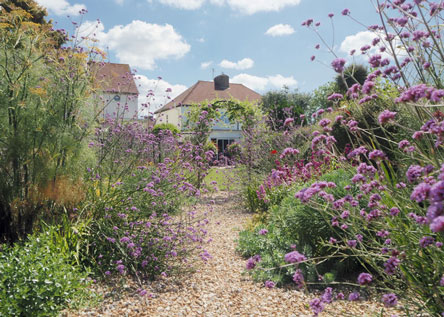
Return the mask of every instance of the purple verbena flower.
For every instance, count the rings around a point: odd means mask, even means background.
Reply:
[[[346,62],[346,60],[342,58],[337,58],[333,60],[331,64],[335,72],[340,73],[342,73],[344,69],[344,66]]]
[[[318,298],[316,298],[309,302],[310,307],[314,314],[314,316],[318,316],[324,309],[324,303]]]
[[[379,114],[378,119],[379,123],[382,124],[389,122],[391,120],[393,120],[397,113],[398,112],[394,112],[387,110],[385,110]]]
[[[353,292],[349,294],[348,300],[351,301],[355,301],[359,300],[360,296],[359,292]]]
[[[434,232],[440,232],[444,231],[444,216],[439,216],[434,219],[430,225],[430,229]]]
[[[393,293],[387,293],[389,294],[384,294],[382,297],[382,301],[386,307],[392,307],[396,306],[398,302],[396,301],[398,300],[396,295]]]
[[[419,244],[421,248],[426,248],[428,246],[433,245],[435,241],[433,237],[427,236],[425,236],[420,239]]]
[[[291,252],[286,254],[284,258],[286,263],[297,263],[302,262],[307,260],[307,258],[302,254],[297,251],[293,251]]]
[[[304,287],[304,277],[301,270],[299,269],[297,269],[294,274],[293,276],[293,280],[299,289]]]
[[[275,282],[268,280],[264,282],[264,284],[266,288],[271,289],[275,287],[276,286]]]
[[[371,283],[372,281],[372,275],[368,273],[361,273],[358,277],[358,283],[361,285],[366,285]]]
[[[260,229],[258,233],[260,235],[266,235],[268,232],[268,230],[266,229]]]

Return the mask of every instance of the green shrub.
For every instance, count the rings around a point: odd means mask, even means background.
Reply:
[[[259,186],[259,183],[253,181],[252,183],[246,184],[242,188],[242,194],[244,206],[246,207],[248,211],[253,212],[257,212],[264,211],[267,209],[266,205],[263,201],[258,198],[257,193],[256,191]]]
[[[157,135],[162,131],[168,130],[169,131],[174,135],[176,135],[180,132],[178,128],[173,124],[169,123],[159,123],[161,124],[156,124],[153,128],[152,133],[153,131],[153,134]]]
[[[331,250],[325,243],[330,237],[339,238],[338,232],[330,225],[331,219],[320,211],[321,207],[315,209],[302,203],[291,194],[304,186],[299,186],[291,191],[281,202],[270,207],[267,224],[257,225],[254,229],[241,232],[238,242],[238,250],[245,258],[260,254],[262,259],[257,270],[252,271],[254,278],[260,280],[270,279],[276,282],[290,282],[294,271],[293,267],[273,269],[286,264],[283,260],[286,253],[291,252],[296,245],[297,250],[310,258],[317,257],[323,257],[329,254]],[[333,258],[317,266],[317,272],[312,265],[304,264],[303,268],[307,281],[317,281],[319,274],[325,274],[340,278],[346,274],[357,270],[359,266],[355,260],[347,260],[340,262]],[[326,191],[338,198],[345,196],[347,192],[344,187],[352,176],[351,172],[340,169],[321,176],[321,181],[333,182],[337,183],[337,188],[326,189]],[[261,228],[269,231],[264,235],[259,234]],[[356,187],[351,189],[351,194],[357,191]],[[325,203],[319,199],[319,203]],[[366,205],[363,200],[361,204]]]
[[[235,142],[231,144],[230,144],[227,149],[227,152],[230,158],[237,161],[238,160],[241,158],[242,150],[241,146],[239,143]]]
[[[207,141],[207,142],[204,147],[205,148],[203,148],[205,152],[209,151],[213,151],[214,154],[217,154],[218,153],[218,149],[215,143],[211,141]]]
[[[0,255],[0,315],[5,316],[55,316],[63,308],[69,306],[77,306],[87,293],[85,289],[88,285],[87,274],[69,263],[71,259],[52,243],[52,237],[47,231],[38,235],[30,236],[29,240],[22,245],[18,244],[3,251]]]

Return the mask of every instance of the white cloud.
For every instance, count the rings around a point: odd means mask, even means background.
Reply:
[[[267,30],[265,34],[268,35],[275,37],[280,36],[290,35],[294,33],[296,31],[290,25],[286,24],[278,24],[271,27]]]
[[[245,14],[249,15],[254,14],[258,12],[279,11],[284,8],[288,6],[294,6],[299,4],[301,0],[254,0],[256,1],[248,0],[156,0],[163,4],[182,9],[193,10],[201,8],[203,4],[207,1],[212,4],[219,6],[227,5],[233,10]],[[148,2],[152,2],[154,0],[147,0]]]
[[[268,79],[270,84],[275,87],[280,89],[284,86],[292,87],[296,87],[298,84],[298,83],[294,78],[293,76],[287,77],[281,76],[283,75],[277,74],[279,75],[269,76]]]
[[[200,43],[204,43],[205,42],[205,38],[201,37],[202,38],[198,38],[197,41]]]
[[[131,67],[143,69],[152,70],[156,67],[156,60],[175,58],[178,59],[182,57],[190,51],[190,45],[174,30],[173,26],[166,24],[164,25],[152,24],[137,20],[135,20],[125,26],[119,25],[115,26],[106,32],[103,24],[99,24],[97,29],[93,30],[98,23],[92,22],[85,22],[80,28],[80,35],[89,34],[91,29],[95,34],[95,38],[98,40],[101,47],[107,47],[115,53],[120,62],[130,64]]]
[[[281,89],[284,86],[293,87],[297,87],[298,83],[293,76],[285,77],[279,74],[273,76],[261,77],[242,73],[233,77],[230,81],[234,83],[239,83],[244,85],[251,89],[259,91],[263,91],[267,88]]]
[[[255,76],[243,73],[235,76],[230,80],[231,82],[236,83],[242,84],[253,90],[264,90],[268,83],[268,79],[267,78]]]
[[[139,91],[139,109],[144,109],[143,105],[148,103],[149,110],[142,111],[142,115],[147,115],[149,111],[152,112],[158,109],[187,89],[187,87],[179,84],[173,85],[162,79],[150,79],[143,75],[136,75],[135,78]]]
[[[83,21],[79,26],[77,32],[78,37],[88,37],[89,39],[93,39],[101,41],[103,41],[106,34],[102,31],[104,31],[104,27],[102,23],[95,21],[96,22],[88,21]],[[101,45],[104,46],[106,45]]]
[[[125,0],[114,0],[117,4],[122,5],[123,5],[124,1]]]
[[[75,4],[71,5],[68,1],[64,0],[37,0],[37,3],[42,6],[46,8],[52,13],[56,15],[69,15],[74,16],[79,15],[80,10],[86,10],[86,6],[83,4]]]
[[[201,69],[206,69],[214,62],[210,61],[207,61],[209,62],[202,62],[201,65]]]
[[[249,15],[254,14],[258,12],[275,11],[279,11],[284,8],[288,6],[295,6],[299,4],[301,0],[254,0],[256,1],[248,0],[226,0],[231,9],[239,11],[244,14],[248,14]]]
[[[372,47],[366,52],[371,55],[378,53],[384,58],[392,58],[392,55],[389,51],[389,44],[384,40],[385,36],[381,31],[380,33],[369,31],[362,31],[355,34],[346,37],[341,44],[339,49],[343,52],[349,54],[351,50],[356,50],[355,56],[362,56],[360,48],[365,45],[369,45]],[[401,47],[399,39],[395,38],[393,42],[397,56],[406,56],[405,51]],[[372,42],[376,37],[380,38],[380,42],[376,46],[372,46]],[[386,52],[382,53],[381,54],[379,50],[381,46],[385,46],[387,48]],[[363,59],[366,60],[366,58]]]
[[[181,9],[189,10],[193,10],[198,9],[202,6],[205,1],[206,0],[159,0],[160,3],[167,5]]]
[[[360,51],[360,48],[364,46],[365,45],[371,45],[372,41],[376,36],[377,38],[376,34],[370,31],[362,31],[353,35],[347,36],[343,41],[340,46],[340,50],[343,52],[348,53],[352,50],[354,49],[359,55]],[[376,52],[376,48],[372,47],[372,50]]]
[[[220,62],[219,66],[220,66],[223,68],[232,69],[243,70],[251,68],[254,66],[254,62],[252,59],[248,58],[243,58],[245,59],[240,60],[237,62],[233,62],[226,60],[225,59]]]

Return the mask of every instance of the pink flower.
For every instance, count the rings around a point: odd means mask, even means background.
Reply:
[[[294,122],[294,119],[292,118],[286,118],[284,122],[284,126],[287,126]]]

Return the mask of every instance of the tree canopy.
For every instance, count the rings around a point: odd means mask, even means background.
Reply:
[[[303,114],[310,104],[311,95],[308,93],[302,93],[296,90],[293,92],[289,91],[288,87],[284,87],[284,89],[277,91],[271,91],[266,93],[262,98],[262,102],[261,107],[263,111],[268,117],[269,125],[275,130],[280,129],[284,123],[286,118],[294,118],[295,121],[300,120],[300,115]]]

